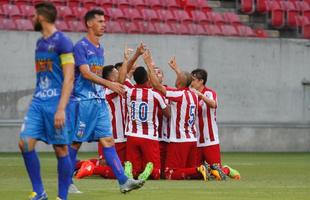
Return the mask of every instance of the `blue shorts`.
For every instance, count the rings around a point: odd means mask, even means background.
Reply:
[[[75,121],[75,130],[73,136],[73,140],[71,141],[78,142],[88,142],[97,141],[101,138],[112,137],[112,133],[111,126],[110,117],[105,100],[90,99],[92,100],[78,101],[76,106]]]
[[[53,102],[43,103],[37,100],[32,100],[23,122],[21,129],[20,135],[20,139],[25,140],[23,139],[31,138],[39,140],[44,142],[48,144],[69,144],[71,143],[70,139],[72,134],[72,120],[70,120],[70,115],[73,104],[69,103],[66,110],[66,117],[65,126],[59,130],[54,127],[54,116],[57,110],[58,104],[60,102]]]

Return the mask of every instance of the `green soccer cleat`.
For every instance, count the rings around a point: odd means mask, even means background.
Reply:
[[[228,168],[229,169],[229,173],[228,176],[233,179],[237,180],[241,179],[241,175],[240,174],[237,170],[232,168],[227,165],[224,165],[223,168]]]
[[[124,168],[125,174],[127,177],[132,179],[133,178],[132,169],[132,163],[130,161],[126,161],[124,164],[125,167]]]
[[[152,173],[153,169],[153,164],[152,162],[148,162],[146,165],[145,169],[144,170],[138,177],[139,180],[143,180],[146,181]]]

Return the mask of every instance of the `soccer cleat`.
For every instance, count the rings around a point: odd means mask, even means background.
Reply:
[[[131,191],[132,190],[141,188],[144,185],[145,181],[143,180],[135,180],[131,178],[130,178],[122,185],[120,185],[120,192],[122,193],[126,193]]]
[[[146,165],[145,169],[144,170],[138,177],[139,180],[144,180],[145,182],[152,173],[153,169],[153,164],[152,162],[148,162]]]
[[[70,185],[68,191],[68,193],[73,194],[81,194],[82,192],[78,190],[79,189],[75,186],[77,185],[74,185],[73,183],[71,184]]]
[[[91,176],[93,174],[95,166],[94,165],[91,161],[85,161],[82,165],[81,167],[76,174],[76,178],[79,179],[80,179],[84,177]]]
[[[133,178],[132,169],[132,163],[129,161],[127,161],[124,163],[125,167],[124,168],[125,174],[128,178],[132,179]]]
[[[208,180],[207,171],[207,170],[204,165],[199,165],[201,166],[197,167],[197,171],[203,176],[204,181],[207,181]]]
[[[216,177],[214,178],[217,180],[226,180],[226,176],[227,177],[220,167],[219,164],[215,164],[211,165],[211,174]]]
[[[226,165],[222,167],[224,168],[228,168],[229,169],[229,173],[228,176],[233,179],[237,180],[241,179],[241,175],[240,174],[237,170],[232,168],[227,165]]]
[[[29,196],[29,200],[48,200],[48,197],[45,191],[40,195],[39,195],[35,192],[31,192],[31,194]]]
[[[56,200],[63,200],[61,198],[57,197],[56,196]]]

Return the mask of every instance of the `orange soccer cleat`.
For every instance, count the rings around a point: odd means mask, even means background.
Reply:
[[[79,179],[89,176],[91,176],[93,174],[95,166],[91,161],[87,161],[83,162],[83,163],[81,167],[78,171],[76,175],[76,178]]]

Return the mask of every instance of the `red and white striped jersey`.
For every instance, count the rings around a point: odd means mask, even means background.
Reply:
[[[120,96],[116,93],[108,88],[106,88],[105,92],[105,96],[106,102],[108,106],[110,114],[110,117],[112,128],[113,137],[115,142],[116,143],[126,142],[125,132],[125,128],[127,115],[127,111],[126,102],[124,98]],[[129,87],[133,87],[133,86],[130,81],[131,80],[126,80],[124,84],[128,86]]]
[[[196,119],[197,133],[197,145],[198,147],[209,146],[219,144],[219,142],[218,127],[216,121],[216,108],[210,108],[203,100],[199,99],[198,112],[197,121]],[[210,99],[215,100],[217,103],[217,96],[215,91],[206,87],[205,87],[201,93],[206,96]]]
[[[158,140],[160,141],[164,141],[168,142],[169,141],[168,138],[170,130],[170,119],[163,115],[163,113],[161,109],[159,109],[157,114],[158,118]],[[168,99],[164,99],[167,106],[169,103]]]
[[[168,137],[170,142],[190,142],[197,141],[196,134],[195,118],[196,118],[198,103],[198,96],[192,91],[187,88],[182,89],[167,89],[166,96],[169,101],[170,101],[171,105],[170,131],[170,133]]]
[[[126,126],[126,130],[125,135],[156,140],[158,140],[158,119],[157,114],[159,109],[165,109],[166,105],[164,100],[162,96],[151,88],[147,88],[136,85],[132,88],[126,86],[126,101],[128,113],[128,122]]]

